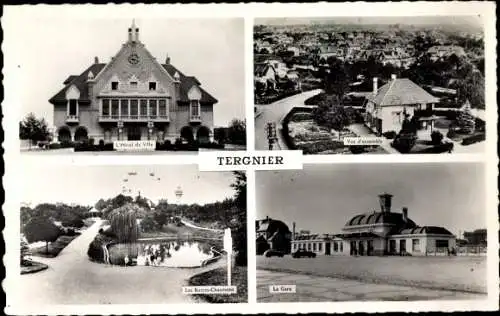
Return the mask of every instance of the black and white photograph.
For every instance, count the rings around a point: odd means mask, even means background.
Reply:
[[[254,64],[255,142],[257,150],[278,150],[297,149],[306,154],[411,154],[482,153],[485,149],[485,58],[483,22],[479,16],[388,17],[262,18],[255,20],[253,39]]]
[[[487,218],[485,198],[485,168],[483,163],[466,163],[332,164],[305,165],[303,170],[256,172],[256,214],[257,302],[389,301],[471,300],[487,298]]]
[[[246,129],[244,99],[244,24],[241,18],[216,19],[146,18],[115,19],[69,18],[59,13],[61,8],[56,6],[53,14],[38,16],[36,6],[19,15],[9,15],[4,25],[6,52],[6,63],[16,66],[17,81],[10,83],[19,90],[29,86],[29,92],[17,95],[16,102],[20,107],[19,133],[22,154],[69,154],[74,152],[96,155],[102,152],[106,154],[125,151],[144,152],[151,154],[168,154],[196,152],[200,150],[244,150],[246,146]],[[30,42],[29,50],[24,46]]]
[[[17,284],[19,305],[32,308],[50,305],[204,303],[247,303],[246,178],[245,172],[199,172],[196,165],[136,166],[32,166],[24,168],[22,202],[20,209],[20,274]],[[217,290],[193,294],[189,290],[203,289],[204,286]],[[48,190],[42,190],[48,178],[53,179]],[[235,287],[232,293],[223,293],[225,288]],[[226,234],[231,240],[227,249]]]

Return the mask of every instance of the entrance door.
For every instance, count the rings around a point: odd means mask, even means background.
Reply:
[[[391,254],[395,254],[396,252],[396,240],[390,240],[389,243],[389,253]]]
[[[359,255],[361,255],[361,256],[365,255],[364,243],[365,242],[361,241],[359,243]]]
[[[367,251],[367,255],[369,256],[373,255],[374,241],[372,240],[368,240]]]
[[[406,251],[406,240],[400,240],[400,253],[405,253]]]
[[[131,126],[127,128],[127,134],[128,132],[127,139],[130,141],[134,141],[141,140],[141,130],[139,126]]]
[[[325,245],[325,255],[330,255],[331,253],[331,244],[328,242],[326,242]]]

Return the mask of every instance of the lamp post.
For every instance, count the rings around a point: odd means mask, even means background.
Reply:
[[[276,124],[273,122],[268,122],[266,127],[268,142],[269,146],[269,150],[273,150],[273,145],[277,139],[276,134]]]

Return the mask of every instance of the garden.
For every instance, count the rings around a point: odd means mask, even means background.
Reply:
[[[470,105],[460,110],[434,110],[428,113],[418,113],[411,119],[405,118],[402,129],[397,135],[395,132],[387,133],[384,136],[390,139],[394,139],[391,145],[402,153],[452,153],[456,145],[466,146],[486,140],[485,129],[485,122],[471,114]],[[417,136],[420,134],[418,120],[430,116],[434,116],[435,120],[433,130],[430,134],[430,139]]]
[[[33,208],[25,206],[21,207],[21,233],[22,233],[20,246],[21,250],[21,274],[35,272],[48,268],[43,264],[32,259],[32,256],[54,258],[85,229],[93,224],[93,219],[87,218],[89,208],[82,206],[71,206],[63,204],[56,204],[42,203]]]
[[[302,150],[304,154],[347,154],[376,153],[387,153],[379,146],[348,146],[344,144],[344,137],[357,137],[357,134],[348,129],[349,125],[360,120],[359,113],[351,108],[331,109],[325,109],[323,105],[321,109],[316,108],[314,109],[303,107],[295,107],[284,117],[282,130],[285,141],[290,149]]]

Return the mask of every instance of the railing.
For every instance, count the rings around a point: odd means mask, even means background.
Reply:
[[[168,122],[169,120],[169,116],[167,115],[112,115],[100,115],[99,117],[99,121],[102,122],[115,122],[119,121],[130,122],[140,122],[155,121]]]
[[[78,123],[79,121],[79,116],[77,115],[67,115],[66,120],[67,123]]]
[[[199,115],[191,115],[190,118],[190,122],[201,122],[201,116]]]

